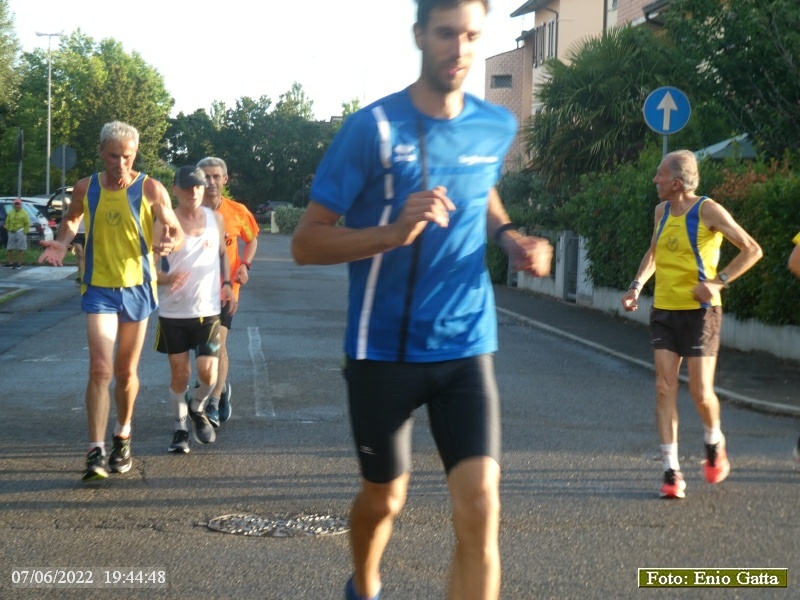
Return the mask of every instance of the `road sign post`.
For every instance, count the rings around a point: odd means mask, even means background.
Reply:
[[[57,168],[60,168],[62,173],[62,182],[61,187],[63,198],[63,193],[66,183],[66,171],[74,167],[77,163],[77,155],[75,150],[71,147],[63,144],[55,148],[51,156],[51,164]]]
[[[663,136],[663,154],[667,154],[668,136],[679,131],[687,124],[691,114],[691,105],[685,93],[675,87],[665,86],[657,89],[650,93],[645,101],[643,108],[643,115],[648,126],[654,131]]]

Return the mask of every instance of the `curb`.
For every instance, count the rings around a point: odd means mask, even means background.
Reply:
[[[0,304],[12,300],[28,291],[30,288],[26,286],[8,286],[0,285]]]
[[[653,363],[630,356],[597,343],[575,335],[541,322],[500,307],[496,307],[497,311],[509,317],[549,333],[554,334],[644,368],[654,372],[655,370]],[[800,418],[800,408],[783,404],[764,401],[744,395],[719,387],[715,387],[715,391],[720,398],[726,400],[730,403],[773,415]],[[680,375],[679,380],[684,383],[688,383],[688,376]]]

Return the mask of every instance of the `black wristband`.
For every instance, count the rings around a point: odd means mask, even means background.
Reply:
[[[241,261],[241,264],[245,266],[249,272],[250,269],[251,271],[251,263],[250,263],[246,261]]]
[[[226,285],[226,284],[230,286],[232,289],[232,282],[228,280],[226,280],[222,282],[222,286]]]
[[[518,227],[512,223],[506,223],[497,228],[498,229],[494,232],[493,239],[496,245],[500,245],[501,237],[504,232],[510,230],[514,230]]]

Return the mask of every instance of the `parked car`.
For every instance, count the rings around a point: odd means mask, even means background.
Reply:
[[[27,236],[29,247],[38,247],[40,241],[44,240],[49,241],[54,239],[53,229],[49,225],[48,219],[44,217],[34,204],[28,202],[26,198],[21,198],[22,202],[22,209],[28,213],[31,224]],[[8,240],[8,232],[3,226],[5,223],[7,215],[13,210],[13,201],[17,198],[13,197],[2,197],[0,200],[0,246],[5,247]]]
[[[259,204],[255,212],[256,215],[263,215],[268,216],[272,211],[284,206],[292,206],[291,202],[281,201],[270,201],[268,202]]]
[[[46,216],[55,223],[56,229],[61,220],[65,206],[65,199],[67,208],[72,198],[73,186],[65,186],[67,187],[57,189],[50,197],[46,204]]]

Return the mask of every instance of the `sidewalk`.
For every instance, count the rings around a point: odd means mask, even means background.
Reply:
[[[532,326],[572,340],[646,368],[652,370],[652,350],[650,346],[648,328],[636,322],[527,291],[503,286],[495,286],[499,314],[520,319]],[[772,414],[800,417],[800,363],[782,360],[765,353],[747,353],[723,347],[717,364],[716,389],[721,400]],[[684,365],[682,371],[684,382],[686,370]]]

